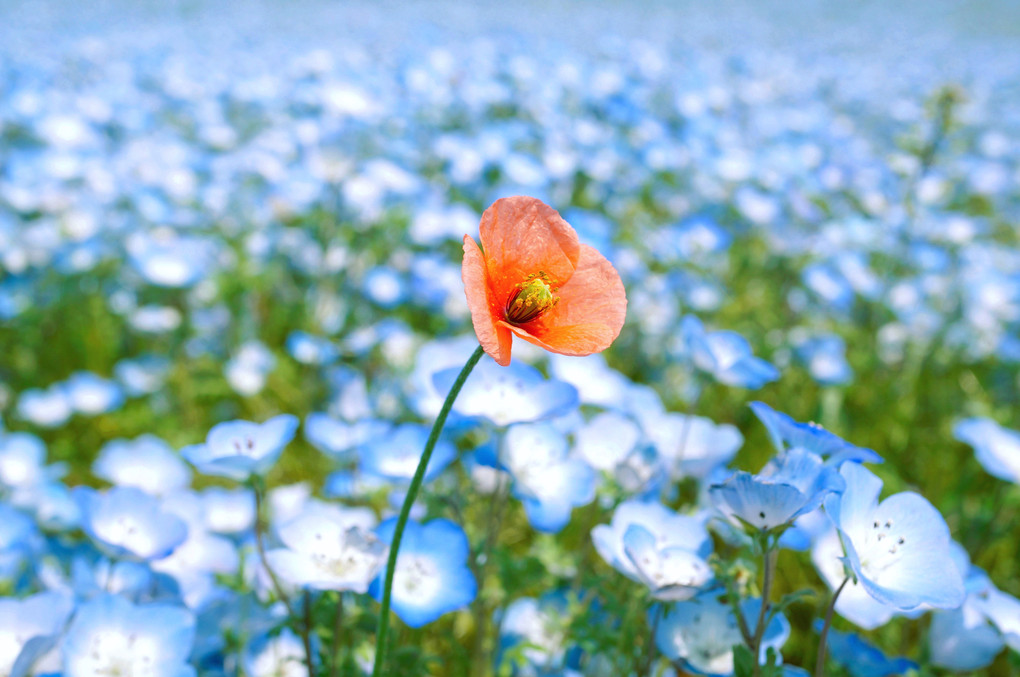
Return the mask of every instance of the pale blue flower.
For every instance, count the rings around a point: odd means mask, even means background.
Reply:
[[[955,438],[973,447],[978,461],[989,473],[1001,479],[1020,484],[1020,433],[1002,426],[989,418],[972,418],[959,421],[954,425],[953,434]]]
[[[92,372],[76,372],[69,377],[65,383],[65,390],[66,396],[72,408],[80,414],[92,416],[116,410],[122,406],[125,398],[122,388],[114,381],[102,378]]]
[[[188,486],[191,480],[191,471],[169,444],[154,435],[146,434],[132,440],[114,439],[102,447],[92,467],[93,474],[118,486],[129,486],[138,488],[152,495],[160,496],[172,493]]]
[[[468,540],[462,528],[446,519],[437,519],[424,524],[409,521],[404,532],[396,565],[392,591],[392,609],[410,627],[421,627],[452,611],[465,607],[473,601],[477,592],[477,584],[467,564],[470,551]],[[396,518],[391,518],[380,525],[377,530],[378,539],[388,545],[392,539]],[[377,600],[381,599],[385,569],[370,586],[369,593]]]
[[[965,595],[963,579],[951,557],[949,530],[941,515],[929,502],[916,493],[903,492],[878,501],[883,482],[872,473],[857,463],[846,463],[839,470],[847,486],[843,494],[831,494],[825,501],[825,509],[839,530],[846,553],[846,563],[867,592],[877,600],[896,609],[909,610],[924,604],[937,608],[954,608],[963,603]]]
[[[799,423],[787,415],[773,409],[764,403],[755,401],[750,404],[751,409],[766,427],[773,445],[780,455],[789,449],[801,448],[828,459],[829,464],[837,465],[845,461],[851,461],[869,463],[882,463],[882,458],[873,450],[853,445],[815,423]]]
[[[757,476],[740,470],[723,483],[712,486],[709,491],[714,504],[727,518],[737,521],[751,533],[772,531],[789,527],[797,517],[817,509],[830,494],[843,491],[844,482],[835,469],[825,464],[820,457],[801,448],[795,448],[770,461]]]
[[[308,674],[305,650],[301,639],[288,628],[274,636],[267,635],[249,644],[244,652],[242,662],[245,674],[251,677],[302,677]]]
[[[181,450],[181,455],[204,474],[221,476],[241,481],[253,474],[262,475],[273,466],[284,448],[293,438],[299,423],[297,417],[283,413],[260,424],[239,420],[217,424],[209,432],[205,443],[186,447]]]
[[[889,658],[878,648],[855,633],[846,633],[830,628],[828,632],[828,649],[831,660],[845,668],[852,677],[891,677],[904,674],[919,669],[918,663],[905,658]],[[821,619],[816,619],[816,630],[820,628],[822,623]]]
[[[418,465],[430,431],[428,427],[418,424],[408,423],[395,426],[384,432],[379,433],[359,446],[360,469],[364,473],[393,481],[410,482]],[[450,440],[440,439],[434,449],[425,472],[425,481],[430,481],[439,475],[456,457],[456,448]]]
[[[10,675],[16,662],[32,664],[36,673],[59,673],[59,661],[50,660],[37,662],[46,652],[33,649],[43,644],[49,649],[62,632],[66,623],[74,608],[74,601],[71,595],[62,592],[48,591],[34,594],[19,600],[11,598],[0,599],[0,673]],[[30,652],[36,655],[24,655]]]
[[[116,487],[101,494],[88,487],[75,487],[73,494],[81,512],[81,525],[83,530],[102,549],[112,557],[146,561],[166,557],[187,538],[187,525],[176,516],[164,511],[156,498],[134,487]]]
[[[609,525],[598,525],[591,530],[591,537],[596,550],[605,561],[632,580],[643,583],[650,581],[657,587],[668,588],[672,583],[666,579],[672,578],[676,582],[687,580],[690,569],[686,558],[679,558],[669,563],[679,565],[679,569],[661,576],[655,572],[664,558],[669,559],[674,549],[681,549],[705,560],[712,551],[712,541],[702,518],[678,514],[656,502],[629,500],[617,506]],[[649,544],[654,546],[655,558],[646,564],[640,560]],[[644,533],[632,531],[631,526],[639,526]],[[655,540],[648,540],[648,534]]]
[[[146,674],[152,677],[192,677],[196,672],[187,662],[194,641],[195,627],[193,615],[183,608],[163,604],[135,605],[120,596],[102,595],[80,606],[72,621],[62,644],[64,676],[69,677],[81,677],[98,674]]]
[[[719,600],[719,591],[708,591],[689,600],[676,603],[665,611],[655,607],[650,614],[663,613],[656,626],[655,642],[658,648],[667,659],[680,665],[685,670],[696,675],[727,677],[733,673],[733,647],[743,643],[738,624],[730,605]],[[765,628],[759,660],[764,662],[768,649],[780,650],[790,634],[790,625],[780,612],[774,616]],[[760,609],[761,599],[748,599],[741,602],[742,611],[753,633]]]
[[[363,594],[385,564],[389,548],[370,531],[374,526],[374,516],[364,509],[351,508],[347,509],[330,506],[333,509],[308,509],[277,528],[277,534],[285,547],[268,551],[266,555],[269,565],[280,578],[292,585],[318,590],[348,590]]]
[[[689,314],[683,318],[680,331],[683,344],[683,352],[693,363],[696,367],[724,385],[756,389],[779,378],[779,371],[771,364],[753,355],[749,344],[743,336],[731,331],[707,332],[699,318]]]
[[[596,474],[583,460],[568,457],[569,447],[565,435],[546,422],[529,424],[516,424],[509,428],[503,441],[502,464],[514,478],[513,493],[522,501],[530,523],[538,530],[555,533],[565,527],[570,520],[573,508],[588,504],[595,498]]]
[[[506,426],[514,423],[531,422],[554,417],[570,412],[578,403],[577,389],[562,381],[544,378],[538,370],[517,360],[504,368],[488,357],[483,357],[468,378],[453,406],[454,412],[463,416],[482,418],[497,426]],[[460,367],[437,372],[432,379],[438,392],[448,392],[460,371]]]

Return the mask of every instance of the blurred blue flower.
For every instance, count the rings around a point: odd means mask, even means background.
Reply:
[[[483,358],[471,373],[453,406],[453,411],[462,416],[483,418],[496,426],[506,426],[514,423],[531,422],[566,414],[578,405],[578,394],[574,387],[562,381],[544,378],[538,370],[517,360],[505,368],[488,358]],[[448,392],[460,371],[459,367],[436,372],[433,377],[437,392]]]
[[[248,479],[252,474],[262,475],[273,466],[284,448],[293,439],[299,422],[297,418],[287,413],[272,418],[260,424],[239,420],[217,424],[209,432],[204,444],[191,445],[181,450],[181,455],[203,474],[221,476],[240,481]]]
[[[838,465],[845,461],[872,463],[881,463],[882,459],[875,451],[853,445],[815,423],[799,423],[787,415],[773,409],[764,403],[755,401],[750,404],[751,409],[766,427],[771,441],[779,454],[785,453],[788,449],[801,448],[823,457],[827,457],[830,465]]]
[[[310,365],[323,365],[335,362],[339,357],[339,350],[335,344],[327,338],[313,335],[303,331],[295,330],[290,333],[286,340],[286,348],[289,354],[300,363]]]
[[[837,526],[846,554],[846,563],[867,592],[877,600],[897,609],[910,610],[924,604],[937,608],[955,608],[964,602],[965,593],[962,576],[951,558],[949,530],[941,515],[928,501],[916,493],[904,492],[888,497],[879,503],[878,497],[882,487],[882,481],[860,464],[846,463],[839,470],[847,486],[843,494],[831,494],[825,501],[825,509]]]
[[[313,412],[306,416],[303,429],[306,440],[320,451],[340,462],[350,460],[358,447],[385,434],[391,426],[389,422],[382,420],[370,419],[347,423],[320,412]]]
[[[422,627],[449,612],[462,608],[473,601],[477,592],[477,584],[467,564],[470,551],[468,540],[462,528],[446,519],[436,519],[424,524],[408,521],[397,560],[392,591],[392,609],[410,628]],[[390,518],[378,526],[377,532],[380,542],[390,545],[397,518]],[[381,600],[385,569],[370,587],[369,592],[376,600]]]
[[[361,472],[393,481],[402,482],[410,482],[415,472],[431,429],[421,424],[407,423],[394,426],[384,432],[380,432],[358,447]],[[445,439],[440,439],[436,444],[425,473],[425,482],[430,481],[436,477],[456,458],[457,452],[453,443]]]
[[[132,440],[115,439],[104,445],[92,466],[93,475],[118,486],[135,487],[155,496],[163,496],[187,487],[191,480],[191,471],[169,444],[154,435],[146,434]]]
[[[62,632],[65,624],[74,609],[74,599],[66,593],[53,591],[38,592],[22,599],[5,598],[0,600],[0,672],[10,675],[17,661],[23,667],[27,662],[33,669],[33,674],[57,674],[60,669],[59,660],[49,659],[37,662],[45,652],[40,651],[37,655],[22,655],[22,651],[36,653],[35,647],[42,645],[49,649]]]
[[[186,524],[176,516],[164,511],[156,498],[134,487],[116,487],[101,494],[88,487],[75,487],[73,494],[81,512],[81,526],[84,532],[103,550],[111,557],[145,561],[164,558],[185,541],[188,532]]]
[[[362,510],[337,508],[329,510],[311,508],[277,528],[277,532],[285,547],[268,551],[266,555],[269,565],[281,579],[293,585],[318,590],[348,590],[363,594],[385,564],[388,548],[373,534],[374,520]]]
[[[305,650],[301,639],[287,627],[276,636],[266,635],[248,644],[243,654],[242,663],[244,674],[254,677],[296,677],[308,674]]]
[[[667,592],[670,585],[690,579],[691,566],[687,557],[670,558],[674,549],[686,551],[702,559],[707,558],[712,550],[712,541],[701,517],[676,514],[660,503],[630,499],[616,507],[609,525],[597,525],[590,531],[593,544],[602,559],[633,581],[647,584]],[[641,557],[648,555],[645,548],[653,543],[656,556],[645,561]],[[658,573],[656,569],[667,563],[679,567]],[[635,525],[640,531],[632,530]]]
[[[508,429],[503,440],[502,464],[514,478],[513,494],[521,500],[530,523],[539,531],[555,533],[561,530],[569,523],[573,508],[585,505],[594,499],[596,474],[583,460],[568,457],[569,447],[565,435],[546,422],[529,424],[515,424]]]
[[[743,443],[743,436],[735,426],[728,424],[717,424],[707,417],[671,413],[651,414],[644,416],[643,425],[646,435],[660,455],[671,477],[676,480],[686,477],[694,477],[703,480],[716,468],[732,460]]]
[[[798,358],[804,363],[812,377],[819,383],[823,385],[846,385],[853,380],[853,371],[846,359],[846,346],[842,337],[832,334],[825,334],[807,338],[795,344],[795,350]]]
[[[264,344],[256,340],[252,340],[244,343],[224,366],[225,377],[233,389],[242,396],[252,396],[258,394],[264,388],[268,374],[272,371],[276,363],[276,358]]]
[[[37,388],[28,389],[20,393],[17,405],[18,415],[23,419],[42,428],[56,428],[67,422],[73,412],[72,406],[63,383],[57,383],[44,390]]]
[[[148,355],[136,358],[120,360],[114,367],[114,372],[117,379],[123,386],[128,396],[135,397],[155,393],[163,387],[171,367],[171,362],[162,356]]]
[[[103,595],[81,605],[78,609],[62,643],[63,663],[63,674],[73,677],[89,674],[146,674],[152,677],[189,677],[195,674],[194,668],[187,664],[195,635],[195,623],[192,614],[183,608],[163,604],[135,605],[120,596]]]
[[[730,605],[719,600],[719,591],[708,591],[689,600],[676,603],[666,611],[654,606],[649,614],[663,613],[657,624],[655,639],[657,647],[668,660],[678,664],[686,671],[696,675],[726,677],[734,672],[733,647],[743,643],[736,618]],[[790,635],[790,623],[779,613],[772,617],[765,629],[759,659],[764,662],[768,649],[779,651]],[[744,618],[757,619],[760,608],[761,599],[747,599],[740,602]],[[753,620],[749,620],[751,632],[754,632]]]
[[[682,353],[691,360],[696,367],[724,385],[756,389],[779,378],[779,371],[769,363],[753,355],[749,344],[743,336],[731,331],[707,332],[699,318],[692,315],[686,315],[681,322],[680,336],[683,343]]]
[[[116,382],[102,378],[92,372],[76,372],[69,377],[65,383],[65,392],[68,400],[75,411],[84,415],[96,415],[109,412],[120,408],[124,401],[124,392]]]
[[[959,421],[954,425],[953,434],[956,439],[973,447],[978,461],[989,473],[1001,479],[1020,484],[1020,433],[1002,426],[993,420],[986,418],[970,418]]]
[[[890,677],[904,674],[919,668],[918,664],[906,658],[890,659],[879,649],[855,633],[846,633],[830,628],[828,634],[828,644],[829,654],[832,660],[846,669],[852,677]],[[820,630],[822,623],[821,619],[816,619],[816,630]]]

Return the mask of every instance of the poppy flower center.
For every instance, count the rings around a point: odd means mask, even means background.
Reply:
[[[527,280],[517,284],[515,290],[506,303],[505,314],[507,322],[514,324],[525,324],[537,318],[559,301],[559,297],[553,296],[553,290],[548,277],[545,273],[540,271],[538,274],[529,276]]]

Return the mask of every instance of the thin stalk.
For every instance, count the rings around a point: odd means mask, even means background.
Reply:
[[[316,677],[315,668],[313,660],[313,651],[311,643],[311,633],[313,625],[312,614],[312,602],[310,590],[305,589],[303,595],[303,624],[301,636],[306,656],[307,673],[309,677]]]
[[[340,639],[343,623],[343,593],[338,591],[336,609],[334,617],[334,622],[332,642],[331,660],[330,677],[338,677],[341,663],[340,656],[341,650]]]
[[[492,551],[502,525],[505,508],[508,502],[509,486],[505,472],[500,473],[494,499],[489,512],[486,538],[481,552],[482,561],[476,564],[474,573],[480,587],[483,586],[492,556]],[[477,595],[474,604],[475,635],[472,651],[472,657],[473,667],[483,671],[488,663],[484,658],[488,611],[487,605],[483,596]],[[500,459],[497,451],[497,466]]]
[[[754,662],[753,676],[757,677],[761,673],[760,656],[760,649],[766,626],[765,620],[775,572],[777,558],[779,550],[775,547],[769,548],[768,542],[765,542],[766,552],[764,556],[764,568],[762,594],[759,613],[752,641],[750,648],[753,654]]]
[[[650,675],[653,666],[656,653],[655,641],[658,627],[661,619],[664,613],[664,605],[660,604],[657,609],[654,615],[647,646],[643,670],[639,673],[639,677]]]
[[[835,605],[838,598],[844,588],[850,580],[849,575],[835,591],[828,606],[825,619],[821,633],[815,671],[815,677],[823,677],[824,665],[825,664],[827,636],[830,628]]]
[[[389,626],[389,615],[393,582],[400,543],[413,504],[422,483],[428,463],[453,404],[468,376],[485,352],[480,345],[471,356],[459,374],[445,400],[430,433],[418,465],[409,487],[395,526],[389,552],[380,611],[373,671],[372,677],[380,677],[385,658],[386,642]]]

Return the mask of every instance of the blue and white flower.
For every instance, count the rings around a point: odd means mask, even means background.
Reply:
[[[116,487],[104,493],[85,487],[78,487],[72,492],[81,512],[81,525],[86,534],[111,557],[146,561],[164,558],[185,541],[188,531],[185,522],[173,514],[165,512],[156,498],[134,487]]]
[[[1007,481],[1020,484],[1020,432],[1005,428],[989,418],[969,418],[957,422],[952,430],[955,438],[973,447],[978,461],[990,474]]]
[[[282,414],[260,424],[239,420],[217,424],[209,432],[205,443],[189,446],[181,450],[182,456],[204,474],[221,476],[240,481],[248,479],[252,474],[261,475],[274,465],[285,446],[293,439],[299,422],[297,418],[288,414]]]
[[[846,564],[867,592],[877,600],[896,609],[909,610],[924,604],[937,608],[955,608],[963,603],[965,596],[963,579],[951,556],[949,529],[939,512],[926,500],[916,493],[903,492],[878,501],[883,482],[871,472],[856,463],[844,463],[840,470],[847,486],[843,494],[832,494],[825,500],[825,509],[837,527],[846,553]]]
[[[396,614],[410,627],[421,627],[450,612],[464,607],[474,600],[477,593],[477,583],[467,564],[470,550],[466,534],[457,524],[444,519],[436,519],[424,524],[409,520],[404,531],[394,575],[391,603]],[[390,545],[397,518],[390,518],[378,526],[377,533],[379,540]],[[382,597],[382,585],[385,569],[370,586],[369,593],[379,601]]]

